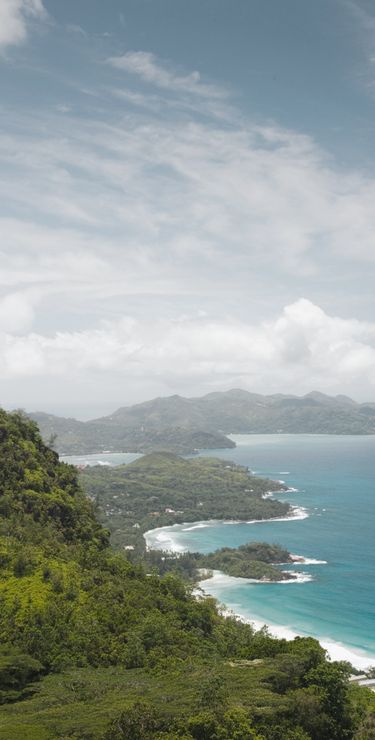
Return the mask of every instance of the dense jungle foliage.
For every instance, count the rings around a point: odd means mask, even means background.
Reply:
[[[1,564],[0,593],[0,738],[7,740],[47,740],[51,738],[78,738],[82,740],[188,739],[327,740],[374,737],[374,694],[348,684],[348,665],[328,662],[320,645],[309,637],[288,642],[270,637],[265,630],[256,632],[249,626],[220,616],[212,599],[194,599],[185,584],[173,573],[160,577],[114,553],[108,545],[108,534],[96,520],[91,502],[83,496],[74,469],[58,461],[57,455],[43,444],[35,425],[21,416],[0,411],[0,540]]]

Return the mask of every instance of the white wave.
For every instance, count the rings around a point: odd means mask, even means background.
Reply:
[[[365,670],[375,665],[375,657],[343,643],[324,636],[311,635],[317,639],[325,650],[326,649],[331,660],[348,661],[357,669]],[[287,626],[272,623],[268,624],[257,616],[251,617],[247,614],[241,614],[242,605],[234,603],[228,606],[219,608],[224,616],[236,617],[245,623],[250,624],[256,629],[261,629],[266,625],[270,634],[281,639],[292,640],[298,636],[310,636],[310,633]],[[257,582],[246,579],[237,579],[223,574],[219,571],[213,571],[213,578],[199,582],[199,589],[194,590],[195,595],[209,594],[220,600],[225,601],[225,594],[221,590],[234,585],[238,585],[238,581],[248,581],[254,588]],[[293,581],[287,581],[281,583],[293,583]],[[300,583],[306,582],[300,579]]]
[[[305,565],[326,565],[327,563],[327,561],[326,560],[322,560],[311,558],[304,558],[303,563]]]
[[[300,520],[305,519],[309,517],[309,513],[305,508],[296,506],[292,506],[292,512],[289,514],[282,517],[276,517],[267,519],[257,520],[250,520],[245,523],[249,524],[259,524],[263,523],[287,521]]]
[[[310,574],[300,571],[302,572],[295,572],[287,570],[282,571],[289,574],[292,573],[294,577],[293,579],[286,580],[277,582],[283,585],[287,584],[304,583],[314,580],[313,576]]]
[[[302,555],[292,554],[291,552],[291,557],[296,565],[302,564],[305,565],[326,565],[327,561],[326,560],[322,560],[311,558],[306,557]]]
[[[282,475],[289,475],[290,473],[290,471],[279,471],[279,474]]]
[[[155,530],[150,530],[144,533],[144,537],[146,542],[146,546],[147,550],[154,549],[170,552],[182,553],[187,551],[187,548],[181,545],[173,534],[169,530],[165,531],[165,528],[160,528]]]
[[[370,656],[359,650],[354,649],[345,645],[346,644],[323,638],[325,639],[320,640],[321,645],[326,649],[331,659],[337,661],[349,661],[355,668],[365,670],[375,665],[375,656]]]
[[[297,520],[305,519],[309,517],[309,514],[306,508],[303,507],[293,506],[292,505],[293,513],[290,517],[287,518],[292,519],[299,519]]]
[[[294,493],[299,492],[299,489],[294,487],[288,487],[287,491],[284,493]]]
[[[305,583],[314,580],[311,574],[303,572],[295,572],[284,570],[283,572],[288,574],[292,573],[293,578],[285,580],[275,581],[230,576],[218,570],[212,570],[212,576],[209,580],[209,584],[206,580],[198,582],[198,588],[205,592],[209,593],[215,596],[215,593],[221,591],[221,589],[241,585],[245,583],[249,584],[260,585],[268,584],[275,585],[286,585],[300,583]],[[220,599],[220,595],[215,597]]]
[[[260,520],[250,520],[246,522],[235,520],[213,520],[200,521],[193,524],[186,522],[181,525],[175,525],[148,530],[144,535],[147,549],[161,549],[170,552],[186,552],[190,549],[179,542],[179,533],[219,525],[244,524],[258,524],[274,522],[297,521],[309,517],[309,513],[304,507],[292,506],[292,511],[288,515]]]

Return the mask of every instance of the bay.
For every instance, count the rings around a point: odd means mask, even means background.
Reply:
[[[375,664],[375,540],[374,533],[375,511],[375,436],[295,435],[276,434],[272,435],[236,435],[232,437],[238,446],[234,449],[201,451],[201,455],[218,457],[247,466],[256,474],[283,481],[292,489],[285,494],[276,494],[279,499],[288,501],[309,516],[286,520],[251,523],[236,523],[208,522],[178,525],[148,532],[146,540],[149,546],[166,549],[209,552],[224,546],[236,547],[252,540],[280,543],[292,552],[320,562],[295,566],[294,569],[307,575],[298,582],[272,583],[256,583],[219,574],[201,583],[201,587],[237,614],[260,625],[266,624],[279,636],[311,635],[319,639],[329,650],[332,657],[346,659],[361,668]],[[64,459],[75,464],[105,464],[116,465],[130,462],[140,456],[129,453],[102,453]]]
[[[307,634],[318,638],[329,648],[332,656],[350,660],[359,667],[375,664],[375,542],[374,533],[375,511],[375,436],[292,435],[238,435],[232,437],[238,446],[234,449],[206,451],[200,454],[224,458],[249,467],[257,474],[285,481],[287,485],[298,490],[277,497],[304,508],[308,514],[307,518],[255,523],[205,523],[201,525],[180,525],[162,529],[162,540],[171,542],[172,549],[209,552],[224,546],[235,547],[252,540],[280,543],[293,553],[327,563],[303,565],[295,569],[311,575],[312,580],[298,583],[255,584],[245,580],[219,576],[200,585],[236,613],[259,624],[268,624],[278,635]],[[157,546],[158,534],[155,530],[147,544]]]

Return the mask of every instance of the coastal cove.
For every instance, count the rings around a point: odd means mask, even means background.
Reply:
[[[251,523],[202,522],[169,527],[147,533],[148,546],[182,551],[187,550],[208,553],[225,546],[236,547],[252,540],[276,542],[311,561],[327,561],[299,564],[298,570],[306,573],[307,577],[298,582],[270,583],[256,583],[219,574],[199,585],[229,609],[260,626],[266,624],[279,636],[311,635],[319,639],[334,658],[347,659],[360,668],[375,664],[375,641],[373,631],[375,616],[375,599],[372,587],[375,570],[375,550],[372,528],[375,511],[375,437],[315,435],[235,435],[236,449],[202,452],[249,466],[256,474],[284,481],[293,490],[283,494],[277,493],[277,498],[299,507],[301,518]]]
[[[278,491],[275,497],[296,507],[294,517],[248,523],[244,522],[198,521],[154,529],[147,533],[147,544],[153,548],[208,553],[223,547],[236,547],[249,541],[277,542],[294,554],[303,555],[308,562],[287,568],[304,573],[297,583],[254,583],[241,579],[218,575],[200,585],[237,614],[259,625],[267,624],[280,635],[307,634],[315,636],[328,647],[333,657],[347,659],[361,668],[375,663],[375,644],[373,633],[375,614],[374,596],[371,590],[375,569],[375,557],[371,523],[374,515],[375,436],[287,435],[239,435],[234,437],[237,447],[229,450],[212,450],[201,452],[201,456],[215,457],[249,467],[255,474],[284,481],[289,490],[283,494]],[[68,461],[82,464],[101,464],[103,468],[130,462],[135,456],[120,454],[98,454]]]

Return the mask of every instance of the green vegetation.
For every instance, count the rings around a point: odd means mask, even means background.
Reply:
[[[131,425],[123,424],[121,419],[117,420],[116,415],[98,420],[85,422],[37,412],[29,415],[38,425],[44,440],[49,444],[52,439],[54,446],[61,454],[70,455],[96,453],[105,450],[113,452],[134,452],[147,453],[153,451],[167,450],[180,454],[186,455],[195,453],[200,449],[235,448],[235,443],[223,434],[217,431],[182,425],[177,421],[175,426],[166,426],[162,423],[159,428],[149,424]]]
[[[287,573],[275,567],[275,564],[286,563],[292,563],[293,561],[288,551],[277,545],[269,545],[266,543],[251,542],[236,548],[225,547],[207,555],[199,555],[197,561],[198,567],[219,570],[230,576],[272,581],[289,580],[295,577],[292,573]]]
[[[270,498],[262,498],[269,490],[286,488],[272,481],[250,476],[246,468],[214,458],[196,458],[185,460],[171,453],[161,452],[145,456],[128,465],[113,467],[98,466],[84,469],[81,474],[81,481],[85,490],[98,507],[98,514],[110,531],[112,544],[117,548],[133,546],[138,554],[143,554],[145,547],[143,533],[150,529],[179,523],[213,519],[227,520],[232,519],[247,521],[254,519],[265,519],[287,515],[291,510],[290,505]]]
[[[194,553],[186,553],[177,557],[167,553],[151,551],[146,552],[143,533],[155,527],[212,519],[235,519],[247,521],[254,519],[265,519],[287,515],[291,510],[289,504],[262,497],[268,492],[277,487],[282,490],[285,486],[270,480],[249,475],[247,468],[213,458],[196,458],[185,460],[171,453],[161,452],[148,455],[130,464],[113,467],[95,466],[81,471],[81,481],[87,493],[97,505],[99,516],[111,533],[111,544],[117,548],[135,548],[128,552],[129,559],[136,562],[141,557],[149,566],[162,574],[172,571],[191,581],[199,579],[198,568],[217,569],[233,576],[275,581],[292,579],[294,576],[274,567],[275,563],[292,562],[289,553],[284,549],[262,543],[252,543],[237,549],[226,548],[205,556]]]
[[[292,573],[287,573],[274,566],[294,562],[289,553],[278,545],[271,545],[259,542],[251,542],[236,548],[223,548],[207,555],[195,552],[173,553],[149,549],[142,555],[142,560],[147,566],[149,571],[157,571],[161,576],[171,572],[180,576],[186,581],[193,583],[212,576],[212,570],[219,570],[230,576],[272,581],[289,580],[296,576]],[[128,557],[133,563],[140,559],[136,552],[129,552]]]
[[[374,697],[369,691],[347,686],[345,665],[324,663],[323,651],[309,638],[290,643],[290,652],[280,652],[270,657],[199,662],[198,660],[162,667],[127,669],[123,666],[67,669],[62,673],[49,675],[41,681],[33,696],[19,703],[8,704],[0,709],[0,740],[48,740],[55,737],[94,740],[129,740],[149,738],[175,740],[179,738],[202,740],[249,740],[343,740],[347,738],[372,738],[374,726]]]
[[[142,555],[142,560],[147,566],[149,571],[158,572],[160,576],[171,572],[180,576],[186,581],[194,583],[212,576],[212,570],[219,570],[227,575],[266,581],[290,580],[296,577],[293,572],[286,572],[278,568],[277,564],[294,563],[289,553],[278,545],[269,545],[265,543],[252,542],[234,549],[226,547],[209,554],[203,554],[196,552],[175,553],[165,552],[161,550],[149,549]],[[131,562],[137,562],[140,556],[135,552],[129,552],[127,555]]]
[[[63,418],[41,413],[34,413],[30,416],[38,423],[44,439],[48,440],[56,434],[55,447],[60,453],[77,454],[96,453],[105,449],[113,451],[146,452],[164,449],[180,454],[188,454],[202,448],[211,449],[234,446],[233,442],[224,435],[247,433],[375,434],[375,403],[360,404],[344,396],[331,397],[317,392],[310,393],[302,397],[278,395],[265,396],[234,389],[226,392],[215,392],[200,398],[186,398],[176,395],[166,398],[157,398],[142,404],[121,408],[109,416],[86,422]]]
[[[109,548],[108,534],[95,519],[92,503],[83,496],[73,468],[59,462],[56,454],[43,444],[35,425],[20,415],[0,412],[0,643],[0,738],[6,740],[48,740],[52,738],[75,738],[81,740],[154,739],[217,740],[339,740],[370,737],[374,724],[374,694],[347,682],[349,667],[344,663],[327,663],[324,650],[312,638],[298,638],[291,642],[272,638],[265,629],[257,632],[250,626],[220,616],[212,599],[193,598],[183,581],[174,574],[150,574],[140,565],[135,565]]]

